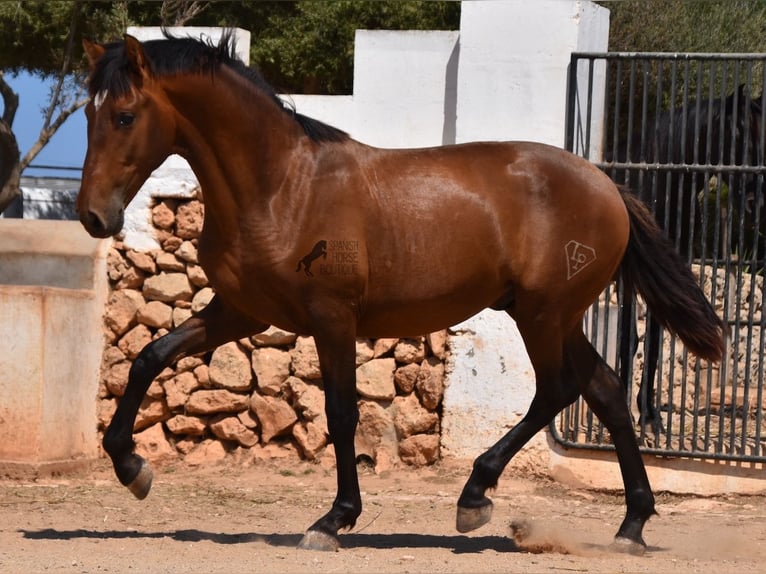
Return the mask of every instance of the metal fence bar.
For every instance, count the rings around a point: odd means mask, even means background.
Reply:
[[[731,329],[726,357],[717,367],[696,359],[673,337],[652,328],[648,314],[639,306],[629,320],[620,311],[624,300],[620,285],[608,287],[586,316],[585,330],[597,350],[626,379],[626,400],[635,417],[642,452],[661,455],[725,460],[766,462],[766,438],[764,428],[766,352],[766,311],[763,307],[766,260],[766,118],[766,54],[671,54],[640,52],[632,53],[573,53],[568,88],[566,143],[569,150],[587,157],[615,180],[632,188],[654,210],[659,222],[698,275],[701,286]],[[550,424],[555,439],[571,448],[612,449],[609,434],[580,400]],[[637,357],[623,365],[620,351],[622,338],[640,343]],[[603,95],[606,101],[602,119],[593,112],[593,101]],[[659,421],[647,424],[651,406],[659,413]],[[655,352],[657,356],[656,376],[650,367]]]

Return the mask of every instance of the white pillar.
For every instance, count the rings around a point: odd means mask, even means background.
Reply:
[[[484,140],[532,140],[563,147],[566,110],[566,85],[571,52],[607,50],[609,12],[587,0],[537,0],[533,2],[462,2],[458,76],[456,142]],[[534,396],[535,376],[516,326],[506,313],[487,310],[451,329],[450,347],[452,355],[447,375],[442,425],[442,455],[472,459],[490,446],[521,419]],[[541,452],[548,452],[541,434],[535,441]]]

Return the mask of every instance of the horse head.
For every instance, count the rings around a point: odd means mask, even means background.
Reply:
[[[87,120],[88,144],[77,205],[80,220],[87,231],[94,237],[108,237],[121,231],[124,218],[124,210],[150,175],[173,151],[176,121],[162,89],[154,74],[140,42],[127,34],[123,42],[107,45],[96,44],[84,39],[83,46],[90,63],[90,74],[88,85],[91,98],[85,110]]]

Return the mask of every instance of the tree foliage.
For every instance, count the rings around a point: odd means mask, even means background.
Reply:
[[[610,26],[609,47],[610,51],[679,52],[766,52],[766,2],[761,0],[605,0],[596,2],[610,10]]]
[[[211,4],[206,11],[188,23],[201,25],[236,26],[249,30],[252,34],[251,60],[281,92],[300,93],[350,94],[353,86],[353,61],[355,30],[360,29],[459,29],[460,2],[349,0],[328,1],[278,2],[231,2]]]
[[[161,2],[126,0],[110,2],[75,0],[18,0],[0,3],[0,92],[3,108],[0,118],[0,177],[9,171],[8,165],[26,166],[64,120],[85,103],[80,90],[86,63],[80,46],[83,37],[105,42],[120,38],[129,25],[185,25],[242,27],[252,32],[251,60],[281,92],[347,94],[352,92],[355,29],[459,29],[460,2],[373,0],[281,1],[240,1],[165,0]],[[727,52],[766,52],[766,0],[604,0],[597,2],[611,11],[610,49],[614,51]],[[13,117],[18,101],[2,75],[23,70],[43,77],[56,78],[38,143],[20,157],[12,131]],[[0,212],[4,205],[0,190]]]

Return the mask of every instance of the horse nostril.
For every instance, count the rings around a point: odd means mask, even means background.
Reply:
[[[90,234],[97,237],[104,237],[108,235],[107,226],[101,216],[93,211],[88,210],[82,222]]]

